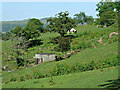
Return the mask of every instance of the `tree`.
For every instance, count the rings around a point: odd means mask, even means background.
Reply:
[[[81,12],[78,14],[73,15],[75,16],[74,20],[75,19],[77,23],[82,23],[82,24],[86,21],[84,21],[86,17],[85,12]]]
[[[38,29],[42,34],[43,30],[44,32],[43,23],[40,23],[42,22],[38,19],[34,18],[30,19],[29,18],[29,22],[33,22],[37,27],[37,31]]]
[[[40,20],[33,18],[34,19],[29,19],[29,20],[24,28],[22,29],[21,34],[22,36],[26,38],[26,40],[32,39],[36,38],[40,36],[40,32],[43,32],[43,28],[42,27],[43,25],[40,21]]]
[[[102,0],[95,6],[97,6],[96,11],[98,11],[97,17],[98,15],[100,17],[99,22],[99,24],[104,25],[110,26],[113,25],[117,27],[118,20],[118,16],[119,14],[118,15],[119,10],[120,6],[119,8],[120,4],[120,1],[114,0],[116,1],[113,1],[111,0],[111,3],[110,0],[108,0],[110,1],[106,0],[105,1],[104,3],[103,0]]]
[[[94,20],[92,16],[86,16],[84,20],[86,23],[91,24],[92,24]]]
[[[103,13],[109,11],[114,11],[115,7],[115,6],[114,2],[107,2],[107,0],[104,2],[102,1],[104,0],[101,0],[97,5],[96,3],[97,9],[96,7],[96,11],[98,11],[98,12],[97,16],[101,16],[102,14]],[[113,0],[111,0],[111,1],[112,1]]]
[[[17,36],[20,37],[21,36],[22,26],[19,26],[19,25],[14,28],[15,29],[10,30],[11,33],[15,35],[16,38]]]
[[[12,33],[10,32],[5,32],[4,34],[3,32],[2,39],[2,40],[6,40],[5,41],[10,39],[12,37]]]
[[[103,13],[109,11],[116,11],[118,14],[120,6],[120,1],[118,0],[112,1],[114,0],[105,0],[103,3],[103,0],[101,0],[97,5],[96,3],[97,9],[96,7],[96,11],[98,11],[98,12],[97,16],[101,16],[102,14]]]
[[[100,18],[100,24],[103,25],[110,26],[115,23],[115,19],[116,15],[114,11],[109,11],[102,13],[102,14]]]
[[[60,33],[61,36],[65,36],[63,35],[66,34],[68,30],[69,30],[74,27],[75,27],[75,20],[74,20],[67,16],[69,15],[68,11],[64,11],[66,12],[61,12],[57,14],[56,14],[54,18],[50,18],[46,21],[50,24],[48,26],[47,24],[46,30],[51,31],[57,32]]]
[[[57,45],[54,49],[55,49],[55,50],[63,53],[66,54],[66,52],[70,49],[70,45],[71,39],[68,37],[59,37],[57,41],[56,39],[57,43],[56,41]]]
[[[81,12],[78,14],[73,15],[75,16],[74,19],[75,19],[77,24],[79,23],[83,24],[84,23],[92,24],[94,19],[93,18],[92,16],[88,16],[84,13],[86,12]]]

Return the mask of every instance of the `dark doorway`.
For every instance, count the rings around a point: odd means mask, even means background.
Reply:
[[[36,63],[37,65],[40,60],[40,59],[37,58]]]
[[[44,61],[42,57],[41,59],[41,63],[45,62]]]

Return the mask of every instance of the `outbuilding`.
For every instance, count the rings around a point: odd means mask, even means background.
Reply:
[[[37,53],[36,55],[35,53],[36,63],[37,64],[39,64],[44,62],[53,61],[56,59],[56,54],[54,53]]]

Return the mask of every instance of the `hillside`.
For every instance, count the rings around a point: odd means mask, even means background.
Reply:
[[[66,75],[58,76],[51,77],[40,79],[35,79],[29,80],[22,82],[12,82],[7,84],[3,84],[3,88],[118,88],[118,86],[120,83],[118,81],[118,69],[117,67],[113,67],[111,68],[107,68],[103,69],[103,72],[101,72],[98,70],[83,72],[75,73]]]
[[[118,52],[118,45],[117,47],[118,43],[116,41],[115,43],[109,44],[105,46],[97,48],[89,49],[87,49],[81,52],[79,52],[75,54],[71,57],[67,59],[57,62],[52,62],[41,64],[35,67],[31,67],[27,69],[24,69],[19,71],[7,72],[3,72],[3,82],[10,81],[12,77],[16,77],[18,81],[21,76],[25,76],[27,78],[26,76],[29,75],[29,78],[34,78],[34,76],[33,76],[35,72],[40,72],[40,75],[45,75],[46,77],[46,75],[51,73],[52,74],[57,66],[58,65],[62,65],[62,66],[64,69],[67,65],[71,71],[73,67],[77,65],[84,65],[90,63],[92,61],[96,62],[94,63],[99,63],[97,62],[101,63],[98,61],[102,61],[106,59],[107,61],[107,58],[111,58],[112,59],[115,55],[116,57],[116,53],[114,52]]]
[[[0,31],[5,32],[7,32],[14,28],[18,25],[21,25],[23,28],[28,21],[27,18],[26,20],[16,21],[2,21],[2,31],[0,27]],[[43,18],[39,20],[44,24],[44,27],[46,27],[47,23],[47,19],[49,18]],[[0,23],[1,23],[1,22],[0,21]]]
[[[78,26],[74,28],[77,30],[77,34],[75,35],[70,35],[74,37],[71,42],[71,49],[74,50],[81,50],[80,52],[74,53],[71,56],[71,57],[58,61],[49,62],[45,62],[36,66],[35,67],[33,62],[33,66],[27,67],[22,67],[22,70],[18,69],[17,70],[17,65],[12,58],[9,62],[8,59],[8,54],[9,56],[11,52],[11,48],[10,47],[14,45],[18,41],[12,41],[10,40],[6,41],[2,41],[3,43],[3,51],[2,56],[3,62],[2,60],[3,66],[6,66],[7,64],[8,68],[7,69],[3,71],[3,78],[2,76],[3,83],[3,87],[9,87],[7,86],[14,87],[13,85],[17,82],[17,83],[21,83],[16,87],[20,87],[24,85],[21,84],[25,82],[25,84],[31,80],[34,82],[35,79],[41,80],[46,82],[47,78],[50,78],[54,76],[56,77],[57,76],[61,78],[65,75],[72,79],[71,80],[64,79],[68,81],[70,80],[71,82],[74,78],[70,77],[72,76],[69,77],[69,75],[73,75],[74,73],[78,73],[80,74],[76,74],[75,77],[82,77],[78,75],[80,75],[84,72],[85,72],[89,75],[86,71],[90,71],[94,72],[94,70],[98,70],[97,72],[95,71],[97,76],[99,75],[98,71],[101,71],[105,68],[110,68],[116,66],[118,66],[118,37],[117,35],[113,35],[112,38],[109,38],[109,34],[113,32],[117,32],[117,29],[115,28],[97,28],[93,25],[87,25],[83,26]],[[54,32],[45,32],[47,33],[43,33],[40,37],[37,37],[42,40],[43,44],[42,44],[28,48],[28,51],[26,55],[23,55],[29,59],[30,59],[34,61],[36,60],[32,58],[35,56],[35,53],[39,53],[41,48],[43,54],[44,53],[56,53],[58,52],[53,49],[56,46],[51,43],[51,38],[54,38],[59,36],[59,34]],[[104,83],[106,79],[107,80],[112,79],[116,79],[117,75],[116,74],[115,78],[112,78],[116,72],[109,72],[109,69],[102,80],[102,76],[96,77],[96,81],[94,81],[92,85],[88,84],[84,87],[92,87],[98,79],[101,78],[101,82],[96,84],[94,87],[99,87],[96,85],[101,85],[102,82]],[[79,80],[78,79],[73,84],[78,83],[74,86],[79,87],[79,81],[83,81],[85,83],[86,81],[90,82],[91,79],[89,78],[95,78],[91,76],[92,77],[87,78],[85,81],[79,78]],[[73,86],[65,81],[62,81],[66,84],[63,85],[63,87],[67,87],[70,85],[71,85],[72,88]],[[101,37],[104,44],[100,44],[98,41],[100,38]],[[107,73],[111,73],[111,75],[110,77],[105,79],[105,76],[109,74]],[[59,85],[55,84],[56,86],[54,87],[61,87],[59,83]],[[36,80],[35,82],[35,87],[38,87],[37,84]],[[91,46],[93,45],[89,43],[91,42],[97,47]],[[54,80],[53,80],[49,82],[51,83],[52,82],[53,84]],[[44,85],[40,85],[40,87],[44,87]],[[52,87],[50,86],[49,85],[45,87]],[[11,72],[6,72],[10,70]],[[54,82],[58,83],[57,81]],[[71,50],[67,51],[70,52],[70,51]],[[25,86],[28,87],[30,86]]]

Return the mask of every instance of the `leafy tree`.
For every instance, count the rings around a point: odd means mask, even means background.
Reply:
[[[115,19],[116,15],[114,11],[109,11],[102,13],[102,14],[100,18],[100,23],[101,25],[105,25],[109,26],[115,23]]]
[[[12,37],[12,33],[11,32],[7,32],[2,35],[2,40],[6,40],[5,41],[10,39]]]
[[[116,10],[117,13],[120,12],[120,1],[119,0],[115,0],[114,2],[114,6]]]
[[[38,31],[39,30],[42,34],[43,30],[44,32],[43,23],[40,23],[42,22],[38,19],[34,18],[30,19],[29,18],[29,22],[33,22],[36,26]]]
[[[98,11],[98,12],[97,16],[101,16],[102,14],[103,13],[109,11],[114,11],[115,7],[115,6],[114,2],[107,2],[107,0],[104,2],[102,1],[104,0],[101,0],[97,5],[96,3],[97,9],[96,7],[96,11]],[[112,1],[113,0],[111,0],[111,1]]]
[[[113,1],[111,0],[111,3],[110,0],[106,0],[105,1],[104,3],[103,0],[102,0],[96,5],[97,7],[96,11],[98,11],[97,17],[98,15],[100,18],[98,21],[99,24],[104,25],[110,26],[113,25],[117,26],[118,21],[118,17],[119,13],[118,15],[119,10],[120,6],[119,8],[120,4],[120,1],[114,0],[116,1]]]
[[[59,39],[57,41],[57,47],[56,45],[55,50],[59,51],[63,53],[66,53],[70,48],[70,43],[71,39],[68,37],[59,37]]]
[[[21,36],[22,26],[19,26],[19,25],[14,28],[15,29],[13,29],[9,31],[16,36],[20,37]]]
[[[92,24],[94,19],[93,18],[92,16],[88,16],[84,13],[86,12],[81,12],[78,14],[73,15],[75,16],[74,19],[75,19],[77,24],[79,23],[83,24],[84,23]]]
[[[28,43],[27,45],[25,40],[24,39],[24,38],[21,37],[17,39],[18,43],[13,45],[11,48],[11,54],[10,55],[14,58],[12,58],[16,63],[18,67],[22,66],[27,65],[27,61],[25,55],[27,52],[27,48],[25,47],[28,47]]]
[[[116,0],[115,1],[111,0],[105,0],[103,3],[103,0],[101,0],[97,5],[96,3],[97,9],[96,7],[96,11],[98,11],[98,12],[97,16],[101,16],[102,14],[103,13],[109,11],[116,11],[118,14],[120,6],[120,1]]]
[[[94,20],[92,16],[86,16],[84,20],[86,23],[91,24],[92,24]]]
[[[73,15],[75,16],[74,20],[75,19],[77,23],[82,23],[82,25],[85,21],[85,17],[86,18],[85,12],[81,12],[78,14]]]
[[[54,18],[50,18],[46,21],[50,24],[48,26],[47,24],[46,30],[51,31],[57,32],[60,33],[61,36],[65,36],[63,35],[66,34],[68,30],[69,30],[74,27],[75,27],[75,20],[70,18],[70,17],[67,16],[69,15],[68,11],[64,11],[66,12],[61,12],[57,14],[56,14]]]
[[[40,36],[40,32],[43,32],[43,28],[42,27],[43,25],[40,21],[40,20],[33,18],[34,19],[29,19],[29,20],[24,28],[22,29],[21,34],[22,36],[26,38],[26,40],[32,39],[36,38]]]

